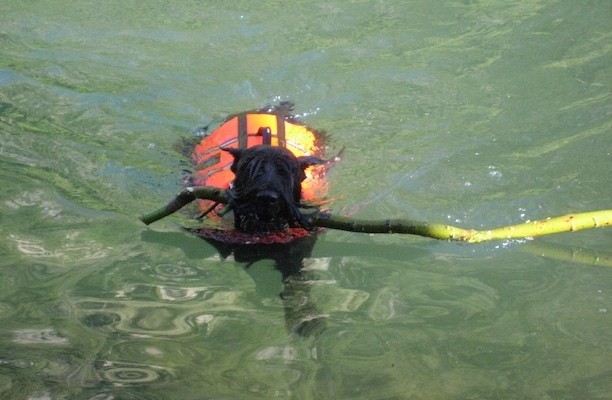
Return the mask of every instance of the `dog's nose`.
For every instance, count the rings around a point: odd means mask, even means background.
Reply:
[[[258,203],[264,205],[274,206],[278,204],[279,200],[279,198],[278,194],[272,191],[266,190],[257,194],[256,198]]]
[[[280,211],[280,202],[279,195],[272,191],[266,190],[257,194],[256,198],[257,210],[258,208],[257,214],[260,221],[270,221],[274,219],[279,215]]]

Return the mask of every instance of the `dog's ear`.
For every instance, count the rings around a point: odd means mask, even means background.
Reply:
[[[319,165],[324,164],[327,162],[326,161],[320,158],[313,156],[301,156],[297,158],[301,169],[304,170],[310,166],[315,165]]]
[[[231,167],[230,168],[231,171],[235,173],[236,171],[236,166],[239,159],[241,158],[245,151],[245,149],[232,148],[222,147],[221,150],[229,152],[234,158],[234,162],[233,162]]]
[[[232,168],[231,168],[233,172],[237,171],[234,171],[234,167],[238,162],[244,153],[246,149],[238,149],[231,147],[221,147],[221,150],[226,151],[231,154],[234,158],[234,163],[232,164]]]
[[[226,151],[232,154],[236,160],[238,158],[244,153],[245,149],[231,148],[225,147],[221,147],[221,150]]]
[[[313,165],[318,165],[325,164],[326,161],[320,158],[313,156],[299,156],[301,157],[297,157],[300,169],[300,175],[299,182],[303,181],[306,178],[305,169]]]

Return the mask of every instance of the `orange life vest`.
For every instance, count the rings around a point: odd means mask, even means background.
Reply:
[[[234,179],[234,175],[230,168],[234,157],[228,152],[221,150],[221,148],[247,148],[263,144],[284,147],[291,151],[296,157],[303,156],[322,156],[322,151],[318,144],[317,138],[314,133],[305,126],[286,120],[283,116],[271,113],[255,112],[248,112],[231,117],[211,134],[205,137],[196,146],[192,155],[193,162],[196,167],[194,185],[211,186],[227,189]],[[310,167],[305,171],[307,177],[302,183],[302,194],[305,200],[313,201],[325,196],[327,188],[322,176],[316,171],[316,167]]]

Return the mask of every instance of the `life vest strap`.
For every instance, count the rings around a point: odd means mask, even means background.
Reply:
[[[241,149],[246,149],[247,147],[247,114],[239,114],[238,117],[238,147]]]
[[[282,116],[277,114],[276,116],[277,134],[277,138],[279,147],[287,148],[285,147],[287,147],[285,131],[285,120]]]

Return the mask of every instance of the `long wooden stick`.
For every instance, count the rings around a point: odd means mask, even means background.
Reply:
[[[612,209],[578,214],[570,214],[563,216],[541,220],[489,230],[468,230],[444,224],[432,223],[406,219],[401,219],[378,221],[361,221],[346,217],[332,216],[327,217],[317,216],[312,217],[310,221],[314,226],[355,232],[370,233],[387,233],[410,234],[423,236],[437,239],[475,243],[483,242],[491,240],[515,239],[540,236],[555,233],[575,231],[590,228],[610,226],[612,221]]]
[[[140,217],[140,220],[147,225],[157,221],[181,209],[181,208],[197,199],[206,199],[215,201],[215,202],[227,204],[229,201],[226,191],[215,187],[205,186],[195,186],[184,188],[176,195],[174,199],[165,206],[159,209]]]
[[[369,233],[390,233],[418,235],[437,239],[475,243],[493,240],[516,239],[546,235],[556,233],[577,231],[583,229],[612,226],[612,210],[601,210],[591,212],[572,214],[488,230],[468,230],[444,224],[425,222],[407,219],[399,219],[376,221],[361,220],[345,217],[317,213],[309,218],[309,223],[314,227],[320,227],[354,232]],[[173,213],[189,203],[197,199],[206,199],[225,204],[229,203],[229,197],[226,191],[218,188],[205,186],[185,187],[178,193],[173,200],[164,207],[140,217],[143,222],[148,225]]]

